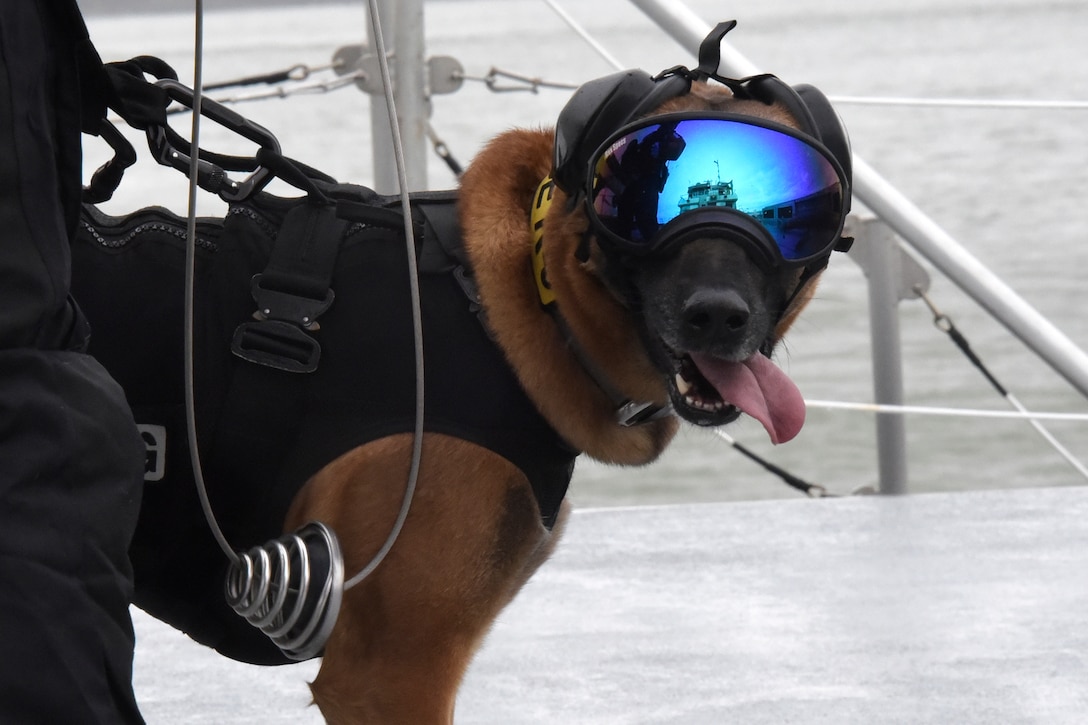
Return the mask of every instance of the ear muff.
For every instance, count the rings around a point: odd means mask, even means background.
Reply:
[[[572,197],[576,196],[584,182],[592,155],[609,136],[626,123],[654,109],[669,99],[685,94],[690,87],[690,80],[682,75],[671,75],[655,78],[640,70],[627,70],[588,82],[576,90],[557,118],[552,177],[557,186]]]
[[[840,163],[848,180],[852,185],[852,152],[848,134],[840,116],[825,95],[815,87],[807,84],[802,84],[794,87],[796,93],[810,113],[815,125],[814,135],[828,148]]]
[[[802,131],[823,143],[838,161],[847,177],[847,181],[852,183],[851,149],[845,128],[837,112],[823,93],[813,86],[806,84],[791,87],[774,75],[760,75],[747,80],[743,86],[751,97],[769,105],[777,103],[784,107],[799,122]]]
[[[653,79],[641,70],[627,70],[587,82],[577,89],[560,113],[556,124],[552,178],[559,188],[572,196],[584,180],[589,155],[596,147],[593,142],[602,143],[608,133],[621,126],[631,107],[653,88]]]

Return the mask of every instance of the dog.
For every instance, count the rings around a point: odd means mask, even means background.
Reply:
[[[804,404],[796,388],[769,358],[810,298],[832,251],[847,246],[840,233],[849,205],[849,145],[837,116],[818,90],[787,86],[772,75],[734,81],[717,76],[718,45],[732,24],[722,24],[705,40],[696,71],[680,67],[655,76],[632,70],[590,82],[575,93],[552,130],[513,130],[497,137],[471,162],[455,195],[416,195],[424,237],[421,267],[428,412],[417,485],[402,529],[381,565],[344,595],[311,693],[329,723],[451,723],[459,682],[495,618],[554,550],[567,522],[566,489],[577,454],[618,465],[646,465],[662,454],[682,420],[701,426],[725,425],[745,412],[761,422],[775,443],[794,438],[804,421]],[[207,351],[229,348],[262,321],[238,322],[254,311],[249,286],[198,278],[197,294],[230,320],[197,327],[197,423],[213,507],[231,540],[251,542],[319,520],[337,534],[348,575],[361,569],[379,552],[401,507],[413,449],[410,327],[405,286],[391,293],[381,285],[406,264],[392,230],[369,218],[338,229],[334,303],[304,332],[322,340],[317,373],[280,382],[291,374],[254,364],[244,349],[224,361]],[[155,277],[158,267],[133,270],[123,254],[165,223],[87,213],[74,261],[74,290],[96,328],[92,349],[126,389],[138,417],[149,443],[149,481],[133,551],[137,605],[231,657],[268,665],[287,660],[222,602],[223,557],[211,539],[191,488],[160,481],[165,457],[192,479],[181,445],[160,437],[179,417],[180,344],[160,331],[176,327],[180,280],[174,270],[154,279],[154,294],[135,298],[117,278]],[[254,268],[234,252],[258,231],[244,205],[220,229],[206,220],[197,232],[205,251],[218,247],[216,266]],[[750,185],[756,179],[779,195],[755,197]],[[799,191],[791,185],[815,175],[824,179]],[[183,220],[172,218],[166,237],[173,241]],[[705,164],[697,171],[680,165],[690,156]]]

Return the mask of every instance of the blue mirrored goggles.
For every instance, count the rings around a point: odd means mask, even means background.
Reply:
[[[840,165],[824,146],[787,127],[744,116],[678,114],[650,117],[623,128],[600,148],[591,167],[587,184],[589,216],[608,243],[627,253],[647,255],[667,244],[669,235],[658,232],[676,218],[705,209],[726,211],[719,217],[744,216],[744,226],[760,228],[774,245],[781,262],[791,264],[807,262],[829,254],[838,242],[849,206],[849,185]]]

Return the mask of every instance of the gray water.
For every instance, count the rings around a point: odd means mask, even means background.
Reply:
[[[841,105],[856,151],[1081,347],[1088,347],[1088,321],[1082,296],[1088,258],[1086,111],[906,108]],[[1082,45],[1088,26],[1088,6],[1079,0],[908,0],[894,4],[855,0],[742,0],[730,3],[702,1],[688,3],[708,23],[735,16],[741,22],[729,40],[754,63],[792,83],[810,82],[832,96],[1088,100],[1088,59]],[[558,82],[579,82],[613,71],[542,3],[530,0],[455,0],[426,4],[428,54],[456,56],[470,76],[483,76],[492,66]],[[921,491],[1084,484],[1084,480],[1022,421],[914,416],[908,420],[910,488]],[[582,461],[571,491],[577,506],[793,497],[798,495],[705,431],[686,431],[657,465],[638,470],[610,468]],[[338,46],[359,42],[365,32],[364,3],[215,11],[207,2],[205,80],[210,81],[304,64],[326,64]],[[810,400],[872,401],[865,278],[850,260],[837,254],[812,305],[787,339],[777,358]],[[349,182],[371,182],[367,96],[351,87],[333,93],[247,103],[237,109],[276,132],[285,152]],[[813,409],[799,438],[775,449],[757,424],[743,420],[729,430],[740,441],[796,474],[842,493],[877,482],[873,415]],[[1088,407],[1076,391],[936,273],[930,295],[966,336],[997,377],[1031,409],[1083,413]],[[901,305],[908,404],[1006,410],[1005,404],[934,326],[926,306],[915,300]],[[458,158],[466,163],[489,137],[509,127],[552,125],[568,91],[492,95],[479,82],[467,81],[459,93],[435,98],[432,124]],[[145,53],[161,55],[191,80],[192,3],[175,1],[153,6],[178,12],[131,16],[120,3],[85,3],[93,37],[107,60]],[[639,11],[618,0],[563,4],[622,62],[654,72],[695,58],[654,28]],[[185,209],[184,179],[144,158],[108,209],[119,212],[154,203]],[[1088,425],[1056,422],[1047,425],[1080,458],[1088,461]],[[433,188],[453,186],[454,179],[437,158],[431,159],[430,177]],[[230,152],[228,138],[206,126],[207,147]],[[203,211],[217,210],[215,200],[202,200]]]

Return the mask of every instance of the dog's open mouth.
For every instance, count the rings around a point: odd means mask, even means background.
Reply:
[[[746,360],[735,362],[700,353],[673,355],[676,365],[672,395],[674,407],[681,417],[699,425],[722,425],[736,419],[742,411],[761,422],[774,444],[791,440],[799,431],[805,419],[805,405],[800,392],[792,380],[764,355],[758,352]]]

